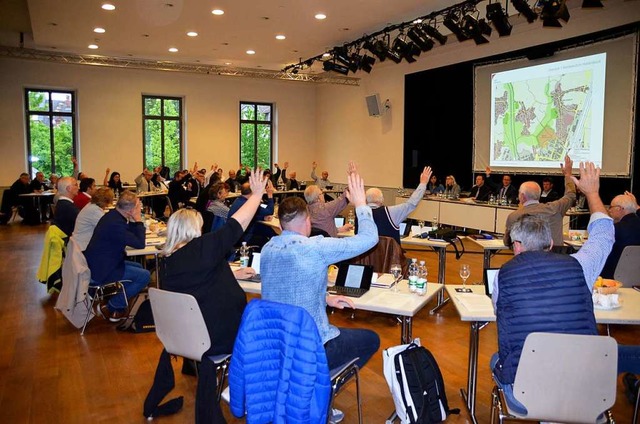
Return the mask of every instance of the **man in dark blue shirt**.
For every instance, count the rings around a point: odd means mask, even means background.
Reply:
[[[245,231],[241,241],[247,242],[247,244],[261,247],[275,234],[271,228],[263,225],[256,226],[256,221],[263,221],[274,214],[274,201],[273,197],[274,187],[270,180],[268,180],[266,189],[267,197],[267,202],[260,205],[251,223]],[[244,183],[241,187],[241,196],[237,198],[231,206],[228,215],[229,218],[234,214],[246,203],[252,192],[249,183]]]
[[[91,273],[91,285],[97,286],[116,281],[131,280],[123,283],[128,298],[138,294],[150,281],[150,273],[135,262],[126,261],[125,247],[145,248],[145,228],[141,219],[141,205],[140,201],[133,192],[127,190],[121,194],[115,209],[110,211],[98,222],[88,246],[84,253]],[[111,298],[107,306],[107,311],[101,310],[113,323],[127,316],[127,304],[123,294]]]

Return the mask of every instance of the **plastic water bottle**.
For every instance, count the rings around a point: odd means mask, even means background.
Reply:
[[[416,285],[416,289],[415,291],[418,295],[422,296],[426,294],[427,273],[427,268],[424,260],[420,260],[418,268],[418,277]]]
[[[436,216],[434,216],[432,222],[433,231],[434,231],[438,229],[438,217]]]
[[[249,263],[249,249],[246,242],[242,242],[242,245],[240,249],[240,268],[244,268],[248,267]]]
[[[408,268],[408,283],[410,292],[416,292],[418,279],[419,278],[418,273],[418,268],[417,259],[412,257],[411,262],[411,263]]]
[[[355,225],[355,217],[354,213],[352,209],[350,209],[348,213],[348,215],[347,220],[348,224]]]

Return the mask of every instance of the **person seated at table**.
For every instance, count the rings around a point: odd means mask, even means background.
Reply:
[[[355,208],[360,224],[360,232],[353,237],[341,238],[309,237],[312,225],[308,207],[304,200],[299,197],[290,197],[284,200],[277,211],[283,231],[281,235],[272,238],[262,249],[261,263],[262,299],[298,306],[307,310],[315,321],[325,348],[329,369],[333,369],[358,356],[357,364],[361,369],[378,349],[380,344],[379,336],[371,330],[354,328],[338,328],[329,324],[326,308],[328,306],[340,309],[347,307],[355,309],[353,301],[349,297],[326,295],[328,266],[354,257],[367,251],[378,243],[378,234],[370,209],[367,205],[363,179],[358,175],[355,164],[351,161],[348,171],[348,189],[345,193]],[[332,422],[339,422],[343,416],[342,412],[333,410]]]
[[[144,168],[142,173],[135,178],[136,188],[137,193],[144,193],[151,192],[156,190],[156,188],[152,181],[153,173],[146,168]]]
[[[329,174],[326,170],[321,173],[321,177],[319,178],[316,174],[317,163],[314,161],[312,164],[311,178],[318,187],[323,190],[332,185],[328,178]]]
[[[117,191],[118,196],[124,190],[121,179],[120,173],[115,171],[110,174],[110,168],[107,168],[105,174],[103,182],[104,186],[108,187],[114,191],[114,195]]]
[[[197,199],[206,186],[204,184],[206,172],[205,168],[200,170],[193,172],[190,178],[184,181],[185,193],[186,204],[193,206],[196,204],[191,202],[191,198],[196,197]]]
[[[49,181],[47,185],[47,190],[57,190],[57,183],[59,179],[59,177],[57,174],[53,173],[51,175],[50,173]]]
[[[552,201],[558,200],[560,197],[558,193],[553,188],[553,181],[551,177],[546,177],[541,181],[543,181],[542,186],[542,191],[540,197],[540,203],[548,203]]]
[[[505,233],[503,239],[505,245],[509,246],[512,239],[510,235],[511,228],[514,222],[521,216],[526,214],[538,216],[548,221],[551,228],[554,245],[557,248],[562,248],[563,244],[563,218],[574,202],[576,198],[576,188],[571,176],[573,163],[569,156],[566,156],[561,168],[565,178],[565,192],[562,198],[555,201],[544,204],[539,202],[541,190],[540,186],[534,181],[529,181],[522,183],[519,189],[519,199],[521,207],[517,210],[508,215],[505,226]]]
[[[426,191],[431,194],[436,194],[443,193],[445,190],[444,185],[440,184],[436,175],[432,175],[427,185]]]
[[[321,190],[318,185],[311,185],[304,190],[304,197],[308,205],[308,210],[312,227],[324,231],[331,237],[337,237],[339,232],[347,232],[353,229],[353,225],[348,223],[338,228],[335,226],[335,219],[348,204],[348,200],[344,192],[338,198],[327,202]]]
[[[73,199],[75,205],[81,210],[88,204],[90,203],[93,194],[96,188],[95,179],[91,178],[84,178],[80,182],[78,195]]]
[[[13,183],[9,189],[4,191],[0,213],[0,224],[6,224],[12,216],[12,207],[20,207],[19,213],[23,218],[30,215],[28,209],[33,209],[31,199],[19,197],[22,194],[28,194],[32,192],[30,188],[30,178],[28,173],[21,173],[18,179]]]
[[[271,182],[266,175],[262,174],[263,179],[267,182],[265,191],[267,196],[266,202],[259,207],[250,223],[245,230],[241,241],[247,242],[247,244],[257,246],[261,248],[275,233],[270,227],[261,224],[257,224],[258,221],[270,220],[274,213],[274,203],[273,194],[275,190]],[[249,182],[241,185],[241,196],[237,197],[229,209],[228,217],[233,216],[252,196],[253,191]]]
[[[76,219],[73,236],[82,251],[84,251],[89,243],[93,234],[95,228],[98,222],[104,215],[108,206],[112,204],[114,197],[114,192],[109,187],[100,187],[95,191],[91,197],[91,202],[80,211]]]
[[[407,202],[389,206],[384,206],[384,197],[382,191],[378,188],[371,188],[366,191],[366,197],[367,205],[372,208],[373,219],[377,227],[379,236],[386,236],[394,239],[400,244],[400,236],[399,229],[400,225],[417,207],[425,192],[432,171],[430,167],[424,167],[419,179],[419,184],[410,197]],[[356,220],[356,232],[359,232],[359,222]]]
[[[274,164],[274,168],[277,170],[272,174],[271,178],[272,184],[273,182],[274,187],[278,188],[281,185],[283,185],[286,177],[286,171],[288,167],[288,162],[284,162],[284,164],[282,168],[281,169],[277,163]]]
[[[206,210],[214,215],[214,221],[211,229],[215,230],[225,223],[229,214],[230,209],[225,203],[229,190],[229,186],[223,182],[218,182],[209,189],[209,201]]]
[[[128,298],[136,296],[150,282],[150,273],[138,263],[126,260],[126,246],[142,250],[145,246],[145,229],[141,215],[141,203],[134,192],[125,190],[119,198],[115,208],[104,215],[99,221],[95,228],[89,243],[84,253],[91,273],[91,285],[98,286],[117,281],[122,281]],[[100,312],[112,322],[116,322],[127,316],[127,305],[124,294],[120,293],[109,300],[108,304],[100,306]]]
[[[609,208],[608,212],[614,221],[615,235],[615,242],[611,252],[608,257],[601,274],[602,278],[613,278],[619,260],[625,247],[632,245],[640,245],[640,218],[636,213],[638,206],[632,197],[624,194],[614,197]]]
[[[285,188],[287,191],[292,190],[299,190],[300,188],[300,184],[296,178],[298,174],[294,171],[293,171],[287,176],[284,172],[283,175],[283,179],[285,184]]]
[[[614,226],[598,194],[600,169],[590,162],[580,165],[580,179],[572,177],[573,182],[584,192],[589,201],[591,217],[588,229],[590,237],[576,254],[564,255],[551,252],[554,241],[549,220],[544,217],[535,215],[525,215],[518,217],[511,227],[514,258],[503,265],[495,279],[492,299],[496,313],[499,351],[492,359],[491,366],[496,381],[503,389],[510,408],[519,413],[526,414],[526,409],[513,397],[513,384],[524,342],[529,333],[536,332],[598,335],[593,309],[592,287],[602,268],[614,242]]]
[[[30,183],[30,191],[33,192],[40,193],[47,189],[46,186],[46,182],[44,174],[44,173],[40,172],[40,171],[36,173],[36,177]]]
[[[445,197],[455,199],[459,197],[461,191],[460,187],[456,182],[454,175],[447,175],[445,182],[445,189],[443,193]]]
[[[173,211],[177,210],[184,205],[186,205],[189,199],[188,194],[184,185],[185,181],[191,179],[191,174],[186,170],[183,170],[174,172],[174,178],[169,182],[168,198],[171,203]]]
[[[236,171],[232,169],[230,169],[228,173],[228,178],[225,182],[229,187],[230,191],[235,193],[235,192],[240,190],[240,185],[241,185],[236,179]]]
[[[212,342],[209,350],[205,352],[199,369],[198,388],[196,399],[196,421],[211,423],[225,422],[218,402],[211,402],[215,398],[216,386],[215,367],[206,357],[232,352],[236,336],[246,304],[246,295],[236,280],[249,278],[256,273],[252,268],[242,268],[233,274],[226,258],[228,253],[241,238],[260,206],[266,180],[261,177],[261,173],[258,168],[250,177],[248,182],[251,193],[243,204],[218,231],[201,234],[202,218],[198,212],[191,209],[180,209],[171,216],[167,224],[167,240],[161,254],[164,265],[161,269],[161,278],[163,289],[193,295],[200,308]],[[150,393],[145,404],[145,410],[157,406],[173,387],[173,373],[167,371],[171,366],[169,355],[163,350]],[[162,384],[158,381],[168,381],[172,384]]]
[[[475,184],[472,188],[469,196],[476,201],[488,201],[490,195],[493,193],[491,189],[485,182],[485,177],[482,175],[477,175],[475,179]]]
[[[72,177],[63,177],[58,180],[58,200],[56,204],[54,215],[53,224],[58,226],[67,236],[71,236],[75,227],[75,222],[79,211],[78,207],[74,204],[73,200],[78,194],[79,189],[77,180]]]
[[[491,168],[487,167],[485,172],[486,178],[486,183],[497,196],[499,202],[510,204],[515,204],[518,200],[518,191],[511,183],[512,179],[510,175],[506,174],[502,176],[502,183],[501,185],[494,182],[491,177]]]

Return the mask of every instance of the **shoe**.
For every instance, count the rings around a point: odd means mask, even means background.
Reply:
[[[104,304],[97,308],[97,314],[103,318],[113,323],[119,322],[127,316],[127,311],[119,311],[111,312],[106,304]]]
[[[337,409],[333,408],[331,411],[331,413],[329,421],[330,424],[333,424],[341,422],[344,418],[344,413],[341,411]]]

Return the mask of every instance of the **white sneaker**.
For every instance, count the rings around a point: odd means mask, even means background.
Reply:
[[[333,408],[331,411],[331,414],[329,422],[331,424],[335,424],[341,422],[344,418],[344,413],[341,411],[337,409]]]

